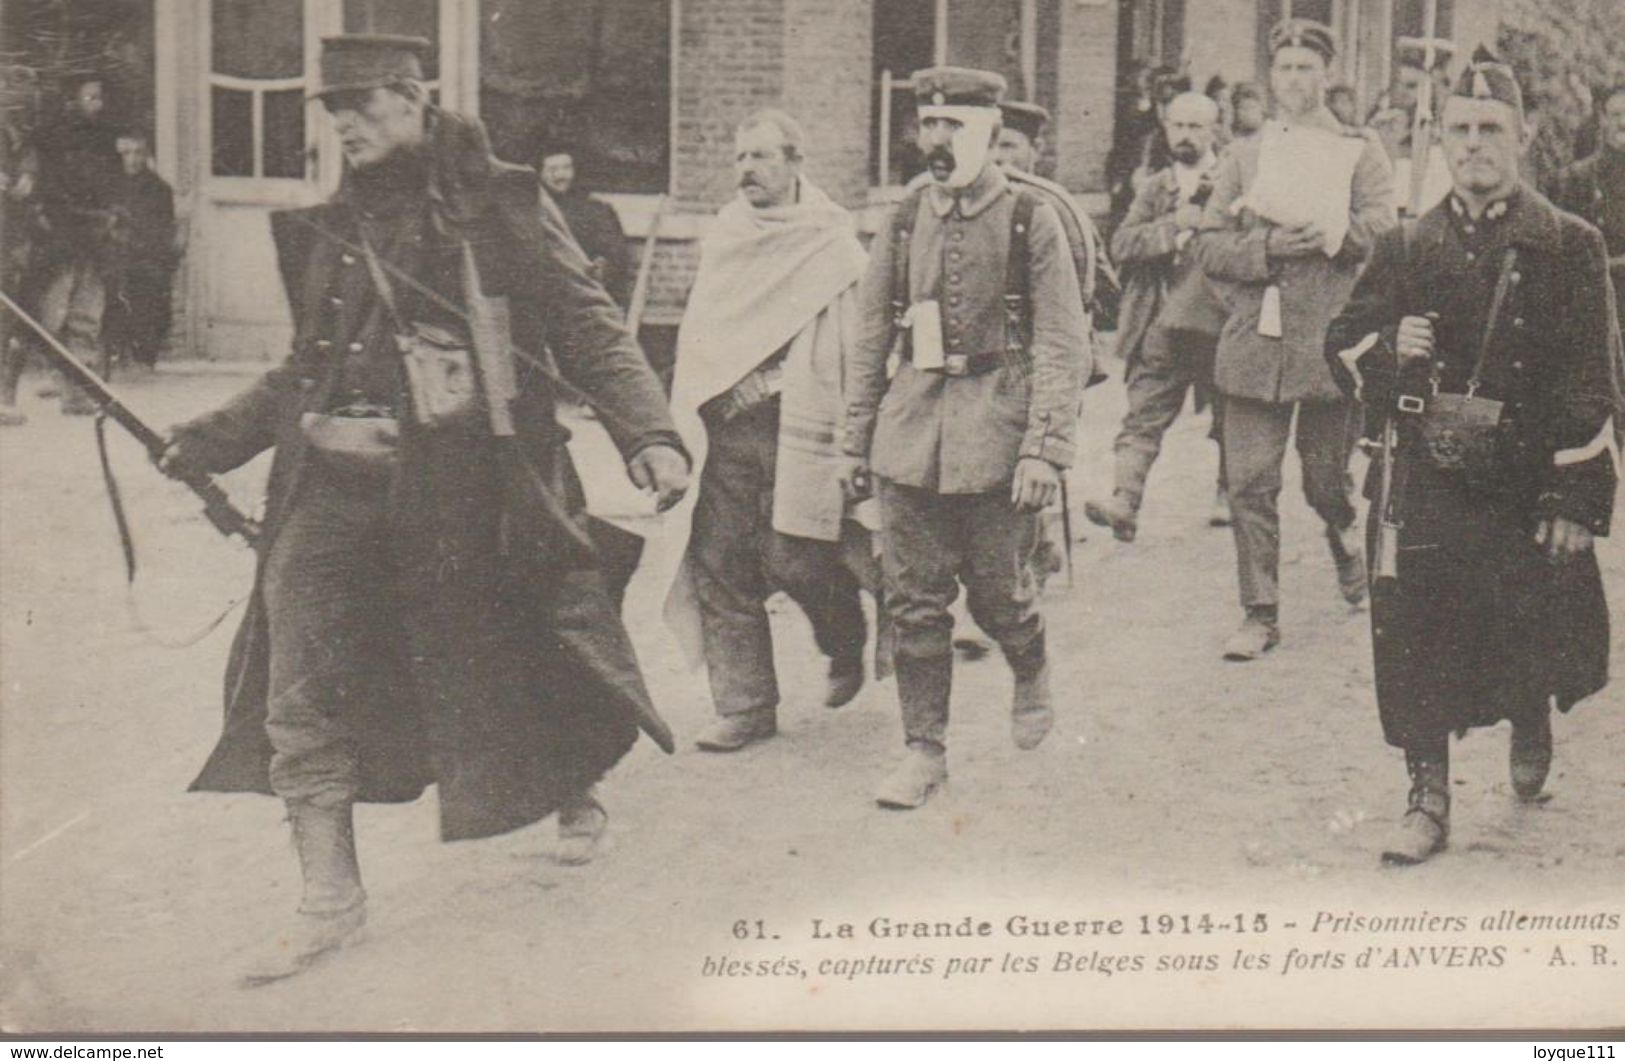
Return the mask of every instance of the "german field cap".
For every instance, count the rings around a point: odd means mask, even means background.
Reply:
[[[940,66],[917,71],[912,77],[917,105],[997,108],[1007,87],[1005,79],[996,72],[949,66]]]
[[[1521,90],[1511,67],[1501,61],[1481,45],[1455,83],[1452,95],[1478,99],[1492,99],[1509,105],[1522,115],[1523,103]]]
[[[321,98],[340,92],[368,90],[409,81],[423,80],[422,60],[430,51],[431,43],[422,37],[382,34],[348,34],[322,38],[318,86],[312,97]]]
[[[1031,140],[1038,138],[1050,120],[1049,112],[1043,107],[1037,104],[1023,101],[1004,101],[999,106],[1004,127],[1022,133]]]
[[[1268,35],[1268,46],[1271,56],[1285,47],[1307,48],[1319,54],[1328,62],[1336,55],[1336,39],[1332,30],[1324,24],[1313,20],[1301,18],[1285,18],[1274,25]]]
[[[1456,44],[1447,38],[1436,37],[1431,39],[1420,37],[1400,36],[1395,43],[1395,57],[1398,64],[1424,70],[1441,68],[1446,65],[1454,58],[1456,51]],[[1427,55],[1429,46],[1432,45],[1433,59],[1429,67]]]

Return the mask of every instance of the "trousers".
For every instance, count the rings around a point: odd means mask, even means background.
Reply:
[[[779,427],[779,402],[773,399],[725,421],[712,417],[707,420],[709,448],[700,482],[688,552],[700,613],[703,648],[716,712],[723,715],[775,708],[780,701],[766,601],[775,591],[783,591],[802,608],[809,620],[818,649],[827,657],[850,663],[860,659],[867,639],[858,578],[844,563],[842,544],[787,535],[773,529],[772,520]]]
[[[895,631],[899,689],[905,735],[909,742],[944,746],[948,716],[947,682],[931,683],[931,669],[906,665],[910,662],[934,662],[941,668],[951,667],[953,617],[950,609],[963,582],[972,619],[998,644],[1014,668],[1033,668],[1041,661],[1044,630],[1031,558],[1039,537],[1039,516],[1014,510],[1007,490],[970,494],[943,494],[878,478],[877,485],[881,511],[882,560],[886,589],[886,606]],[[916,674],[931,688],[910,688]]]
[[[1167,330],[1153,327],[1138,355],[1131,360],[1126,375],[1128,408],[1115,443],[1115,493],[1138,509],[1149,473],[1160,452],[1163,436],[1182,410],[1188,390],[1196,389],[1199,401],[1211,396],[1213,403],[1213,437],[1221,443],[1219,486],[1226,485],[1222,453],[1223,396],[1211,388],[1217,336],[1186,330]]]
[[[1222,447],[1228,485],[1237,557],[1240,602],[1244,608],[1278,605],[1280,530],[1278,502],[1283,482],[1282,467],[1296,409],[1296,446],[1302,466],[1303,487],[1307,502],[1328,527],[1343,530],[1353,525],[1356,515],[1348,466],[1356,429],[1349,402],[1276,403],[1227,395]]]

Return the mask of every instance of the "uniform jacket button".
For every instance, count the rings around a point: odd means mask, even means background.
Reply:
[[[352,353],[361,353],[364,348],[362,342],[350,342],[347,347],[348,351]]]

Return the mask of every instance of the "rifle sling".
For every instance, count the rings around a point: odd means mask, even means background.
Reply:
[[[142,636],[165,648],[182,649],[195,645],[215,630],[242,603],[243,598],[233,599],[217,615],[198,630],[179,639],[166,638],[158,634],[142,615],[134,591],[138,566],[134,540],[121,492],[112,467],[107,445],[105,425],[108,418],[105,411],[99,411],[94,420],[94,425],[98,456],[104,484],[118,535],[126,572],[126,605],[132,624]]]

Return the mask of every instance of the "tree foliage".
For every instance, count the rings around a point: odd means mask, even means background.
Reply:
[[[1530,102],[1539,110],[1540,124],[1536,146],[1538,171],[1567,163],[1595,148],[1595,107],[1607,86],[1625,81],[1625,3],[1620,0],[1504,0],[1497,46],[1499,53],[1518,70]]]

